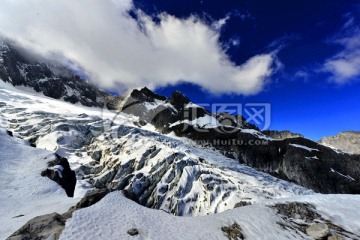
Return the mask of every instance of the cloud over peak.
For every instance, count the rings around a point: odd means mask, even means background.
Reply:
[[[333,43],[341,45],[343,48],[341,51],[331,58],[325,61],[324,65],[323,70],[332,74],[331,80],[337,83],[342,84],[346,83],[360,76],[360,29],[354,22],[354,18],[350,16],[345,24],[342,31],[332,40]]]
[[[219,28],[215,28],[211,25],[204,23],[196,17],[191,17],[187,19],[179,19],[165,13],[159,15],[160,21],[156,23],[146,14],[134,8],[131,0],[116,0],[108,1],[86,0],[64,0],[60,1],[34,0],[2,0],[2,5],[0,11],[0,34],[15,41],[23,47],[30,49],[45,57],[55,59],[67,64],[71,63],[76,68],[81,68],[91,79],[104,88],[113,89],[118,86],[129,89],[145,86],[153,88],[176,84],[180,82],[189,82],[200,85],[204,89],[216,94],[227,93],[246,94],[255,94],[262,90],[267,78],[274,72],[275,53],[266,53],[254,56],[238,67],[232,63],[219,42],[221,25],[226,24],[226,20],[218,22]],[[137,19],[129,15],[130,10],[137,13]]]

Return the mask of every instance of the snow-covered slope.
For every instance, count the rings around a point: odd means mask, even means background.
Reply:
[[[172,216],[163,212],[142,207],[122,196],[120,192],[115,192],[110,194],[97,204],[86,209],[75,212],[73,218],[68,221],[60,239],[73,239],[80,240],[85,239],[152,239],[156,240],[169,239],[190,239],[195,240],[200,239],[249,239],[253,240],[266,239],[270,240],[313,239],[303,229],[317,222],[328,223],[331,234],[343,237],[338,239],[359,239],[360,233],[359,211],[360,198],[356,196],[336,195],[313,195],[273,201],[235,209],[223,213],[201,217],[180,217]],[[279,214],[285,212],[277,210],[290,203],[303,203],[308,205],[299,205],[286,215]],[[127,232],[131,229],[138,230],[138,235],[130,236]],[[312,212],[305,207],[313,209],[316,220],[310,216]],[[233,229],[231,238],[226,233],[229,229]],[[291,214],[299,214],[297,218],[290,218]],[[236,234],[240,232],[243,238]]]
[[[48,151],[31,147],[25,141],[9,136],[4,129],[0,129],[0,222],[2,223],[0,229],[0,239],[4,239],[19,228],[29,220],[39,215],[54,212],[66,212],[68,208],[76,203],[80,199],[68,198],[64,190],[56,183],[47,178],[41,176],[41,171],[47,168],[47,162],[55,158],[54,154]]]

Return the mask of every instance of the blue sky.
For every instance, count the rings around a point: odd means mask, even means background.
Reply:
[[[180,18],[186,18],[192,15],[196,15],[204,21],[211,21],[220,19],[229,16],[221,31],[220,41],[233,62],[240,65],[253,56],[264,52],[278,50],[276,57],[280,64],[279,69],[269,77],[263,90],[256,94],[249,96],[234,93],[218,95],[211,94],[197,85],[186,83],[159,88],[155,91],[168,96],[176,89],[180,90],[194,102],[203,103],[238,103],[261,102],[271,103],[272,109],[272,117],[270,129],[283,130],[289,130],[301,133],[306,137],[317,140],[324,136],[334,135],[341,131],[350,130],[360,130],[360,77],[359,72],[352,74],[341,72],[344,76],[338,76],[338,72],[324,70],[326,62],[330,61],[346,51],[346,45],[339,43],[342,38],[350,37],[354,40],[360,41],[356,32],[360,23],[360,3],[355,1],[221,1],[201,1],[189,0],[181,1],[155,0],[137,1],[134,6],[155,17],[158,13],[165,12]],[[355,61],[358,56],[348,61]]]

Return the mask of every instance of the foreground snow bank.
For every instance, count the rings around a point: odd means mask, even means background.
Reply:
[[[358,216],[360,216],[360,196],[352,195],[317,195],[301,196],[285,199],[278,199],[258,204],[234,209],[218,214],[199,217],[175,217],[160,210],[148,209],[124,197],[121,192],[117,191],[109,194],[98,203],[88,208],[77,211],[73,214],[73,218],[68,221],[60,239],[74,239],[78,240],[85,239],[154,239],[159,240],[164,239],[228,239],[226,235],[221,228],[225,226],[231,226],[235,223],[239,225],[245,239],[287,239],[314,239],[297,229],[291,228],[289,223],[271,207],[277,204],[296,202],[309,203],[315,206],[315,211],[325,219],[340,226],[347,231],[353,233],[355,237],[360,235],[360,224]],[[136,229],[138,234],[132,237],[128,234],[129,229]]]
[[[54,212],[64,213],[71,206],[78,202],[78,199],[68,198],[64,190],[56,183],[47,178],[40,175],[42,170],[46,169],[47,162],[54,159],[54,155],[49,151],[33,148],[25,144],[24,141],[9,136],[4,129],[0,129],[0,209],[0,222],[4,224],[0,224],[0,239],[5,239],[29,220],[37,216]]]
[[[64,240],[99,239],[152,239],[156,240],[181,239],[227,239],[225,233],[221,231],[221,226],[230,226],[237,221],[243,230],[246,239],[291,239],[293,235],[291,231],[285,230],[276,222],[282,222],[282,219],[275,215],[271,209],[263,205],[256,205],[239,208],[233,210],[218,214],[200,217],[175,217],[160,210],[148,209],[124,197],[121,193],[117,191],[109,194],[98,203],[88,208],[77,211],[73,214],[73,218],[68,221],[60,239]],[[137,229],[139,234],[135,236],[131,236],[126,232],[133,228]],[[266,232],[266,238],[262,235]]]

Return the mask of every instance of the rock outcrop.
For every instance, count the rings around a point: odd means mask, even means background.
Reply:
[[[286,228],[290,228],[303,233],[315,239],[356,239],[360,237],[346,230],[330,221],[325,219],[317,210],[315,206],[307,203],[297,202],[289,202],[285,203],[281,203],[271,206],[283,219],[286,224]]]
[[[298,133],[293,133],[289,131],[285,130],[286,131],[267,130],[263,131],[262,132],[262,133],[274,139],[278,140],[282,140],[290,138],[293,138],[304,137],[304,136]]]
[[[68,197],[73,197],[76,183],[76,178],[75,173],[70,167],[69,163],[66,158],[63,158],[58,155],[55,155],[56,159],[48,163],[48,168],[41,173],[42,177],[47,177],[56,182],[64,189]]]
[[[335,136],[325,137],[320,140],[320,143],[326,146],[328,146],[342,151],[347,153],[354,154],[360,154],[360,132],[358,131],[345,131],[347,132],[342,132],[338,134]]]
[[[65,226],[66,218],[58,213],[52,213],[50,214],[44,215],[36,217],[27,222],[24,226],[10,236],[7,240],[13,240],[36,239],[58,239]]]

